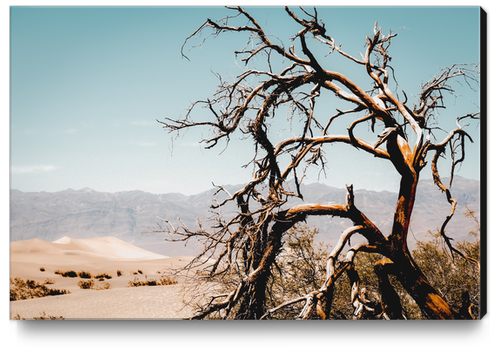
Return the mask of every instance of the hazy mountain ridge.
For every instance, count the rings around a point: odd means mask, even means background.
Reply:
[[[200,249],[197,243],[189,243],[185,248],[184,244],[165,242],[168,236],[163,234],[143,233],[158,228],[159,218],[170,220],[176,227],[180,224],[179,219],[190,228],[195,228],[197,218],[210,226],[212,221],[207,221],[212,214],[209,206],[213,204],[214,190],[207,191],[197,195],[187,196],[178,193],[162,194],[153,194],[141,191],[132,191],[112,193],[97,192],[89,188],[77,190],[70,189],[52,193],[43,192],[27,193],[11,189],[10,204],[10,237],[12,241],[40,238],[50,242],[65,236],[76,238],[90,238],[106,236],[114,236],[120,239],[151,251],[167,255],[193,255]],[[441,226],[451,207],[443,193],[429,180],[421,180],[419,186],[411,226],[411,243],[426,236],[427,230],[435,230]],[[463,216],[466,205],[480,215],[480,181],[456,177],[451,192],[458,201],[458,209],[447,230],[456,241],[468,238],[468,233],[475,228],[475,224]],[[384,191],[380,192],[361,190],[355,190],[355,205],[386,234],[390,230],[397,197],[396,193]],[[303,202],[299,199],[292,199],[287,206],[303,203],[345,203],[346,190],[330,187],[320,183],[315,183],[302,186]],[[342,230],[351,225],[350,221],[338,218],[313,217],[307,220],[308,225],[318,227],[320,231],[319,240],[333,244]],[[229,217],[236,207],[231,205],[223,207],[222,212],[225,217]],[[243,186],[225,186],[231,194]],[[218,197],[223,198],[225,193],[220,193]]]

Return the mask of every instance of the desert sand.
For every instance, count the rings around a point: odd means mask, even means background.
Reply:
[[[114,237],[105,237],[89,239],[75,239],[64,237],[56,241],[50,242],[38,239],[10,242],[10,278],[19,277],[24,280],[33,280],[42,284],[48,279],[55,281],[46,287],[70,290],[69,294],[15,301],[10,301],[10,315],[11,319],[18,315],[22,318],[29,319],[40,316],[43,312],[51,316],[61,316],[65,319],[180,319],[191,316],[192,309],[184,304],[185,295],[183,290],[187,278],[171,276],[180,283],[173,285],[128,287],[128,282],[137,278],[142,281],[149,279],[159,279],[164,275],[171,275],[174,269],[180,268],[191,261],[192,257],[168,257],[147,251],[122,241]],[[110,283],[110,290],[80,289],[77,282],[88,279],[63,277],[55,272],[56,270],[67,271],[72,270],[78,272],[82,271],[89,272],[92,276],[105,273],[113,277],[102,281],[92,278],[99,289],[106,283]],[[117,270],[122,271],[122,276],[117,276]]]

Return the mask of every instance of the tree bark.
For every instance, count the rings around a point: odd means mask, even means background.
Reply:
[[[460,319],[459,314],[453,311],[447,303],[439,296],[435,290],[429,283],[421,271],[415,263],[408,252],[401,251],[397,251],[393,259],[397,269],[397,278],[409,294],[416,302],[426,317],[430,319],[439,319],[443,320],[450,319]]]

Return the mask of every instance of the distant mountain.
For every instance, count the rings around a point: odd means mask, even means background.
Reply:
[[[167,219],[176,227],[182,222],[191,229],[197,226],[196,222],[198,218],[206,225],[211,225],[212,213],[210,207],[213,203],[215,189],[197,195],[187,196],[180,194],[153,194],[141,191],[134,191],[111,193],[98,192],[88,188],[78,190],[69,189],[55,193],[41,192],[22,192],[18,190],[10,190],[10,240],[14,241],[38,238],[48,241],[53,241],[65,236],[73,238],[89,238],[113,236],[147,250],[169,256],[182,255],[195,255],[200,249],[200,245],[191,241],[187,245],[165,241],[169,236],[159,233],[147,233],[154,229],[158,229],[158,223],[165,224],[158,218]],[[419,184],[409,238],[412,245],[418,240],[425,239],[428,230],[435,230],[441,226],[451,207],[440,190],[429,180],[422,180]],[[448,233],[457,241],[467,239],[469,231],[475,229],[475,224],[464,216],[465,206],[475,211],[476,215],[480,217],[480,182],[456,176],[451,192],[458,201],[458,210],[447,228]],[[384,191],[380,192],[361,190],[355,190],[355,205],[378,226],[383,233],[388,234],[391,227],[397,197],[396,193]],[[345,203],[346,190],[331,187],[317,183],[302,186],[303,201],[295,199],[287,203],[290,206],[301,203]],[[336,218],[312,217],[307,220],[307,224],[320,230],[318,240],[334,244],[339,236],[340,232],[351,225],[349,221]],[[225,218],[230,216],[237,207],[229,205],[221,211]],[[226,189],[232,194],[242,186],[227,186]],[[224,193],[220,193],[219,198],[223,198]]]
[[[98,192],[87,188],[79,190],[68,189],[63,191],[51,193],[44,192],[24,193],[17,191],[11,193],[10,202],[10,231],[11,241],[39,238],[48,241],[53,241],[63,236],[68,236],[74,238],[91,238],[107,236],[114,236],[125,241],[159,253],[167,255],[168,245],[160,250],[156,247],[150,247],[156,242],[162,242],[165,238],[163,234],[155,235],[142,234],[158,227],[159,218],[168,219],[175,223],[180,219],[189,226],[193,225],[198,218],[207,214],[205,209],[196,209],[196,204],[188,203],[189,198],[179,194],[169,194],[157,195],[139,191],[110,193]],[[177,247],[176,251],[180,251],[182,247]],[[191,253],[197,251],[192,248]]]

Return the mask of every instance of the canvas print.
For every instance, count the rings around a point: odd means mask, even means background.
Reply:
[[[11,7],[10,224],[10,320],[146,319],[293,320],[478,320],[486,313],[484,240],[485,222],[482,184],[486,124],[481,104],[482,9],[478,7],[30,7]]]

